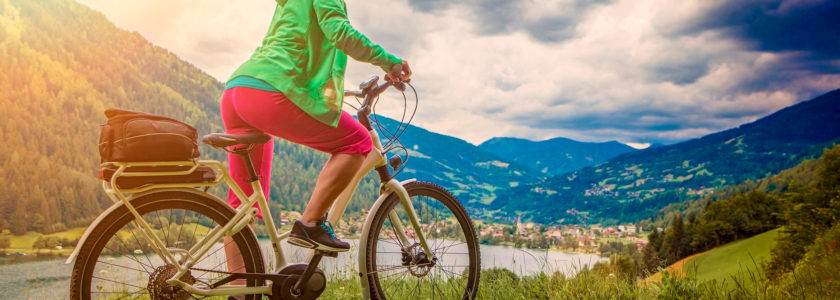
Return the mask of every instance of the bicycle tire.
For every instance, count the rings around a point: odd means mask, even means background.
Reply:
[[[82,247],[74,265],[71,277],[70,299],[85,300],[95,298],[115,298],[107,295],[116,293],[120,297],[120,292],[103,292],[101,286],[92,287],[92,282],[106,282],[133,288],[141,287],[152,275],[162,262],[155,264],[156,257],[142,254],[144,239],[131,231],[132,225],[128,225],[136,219],[126,206],[122,206],[113,211],[95,227]],[[178,230],[178,237],[172,242],[172,246],[183,243],[182,238],[187,241],[200,239],[196,235],[199,228],[207,228],[202,223],[211,221],[217,224],[226,224],[236,213],[229,205],[209,194],[201,194],[185,191],[163,191],[147,194],[131,200],[131,204],[143,217],[161,220],[159,224],[149,224],[164,233],[170,232],[162,238],[168,247],[174,233],[172,220],[178,221],[179,216],[176,210],[183,211],[180,221],[185,223]],[[252,229],[247,226],[231,239],[239,249],[245,264],[245,273],[264,273],[264,262],[258,242]],[[116,277],[113,279],[98,277],[93,273],[98,270],[100,275],[104,277],[108,270],[121,270],[118,274],[129,274],[133,270],[138,272],[139,278],[137,283],[117,282]],[[138,291],[126,294],[148,295],[149,289]],[[131,261],[132,266],[118,266],[117,261]],[[246,286],[253,286],[263,283],[248,279]],[[208,252],[202,259],[218,254],[219,248],[213,253]],[[168,219],[158,212],[169,210]],[[189,225],[193,226],[192,233],[183,231]],[[133,235],[134,242],[127,236],[126,229]],[[257,295],[247,295],[246,299],[256,299]],[[197,221],[186,225],[186,220]],[[103,254],[103,249],[112,252]],[[163,231],[165,222],[167,230]],[[121,234],[125,236],[126,240],[122,239]],[[117,255],[121,252],[125,257]],[[112,269],[115,265],[120,269]],[[137,250],[141,251],[138,258]],[[194,276],[199,274],[190,272]],[[131,248],[136,248],[132,253]],[[122,243],[120,248],[118,241]]]
[[[389,230],[395,234],[389,220],[390,211],[395,211],[403,221],[408,237],[414,231],[407,218],[397,195],[393,194],[388,197],[373,217],[373,222],[366,243],[366,275],[372,299],[458,299],[474,299],[477,293],[480,275],[480,259],[479,244],[473,224],[460,202],[445,189],[432,183],[415,181],[404,185],[418,214],[421,230],[427,231],[426,236],[429,247],[439,260],[434,264],[426,264],[404,261],[406,246],[393,237]],[[445,265],[458,259],[452,259],[450,254],[466,255],[467,266]],[[388,265],[396,260],[394,248],[400,248],[400,267]],[[423,282],[433,285],[425,294]],[[451,249],[462,249],[465,253],[450,253]],[[445,291],[439,287],[438,283],[447,284]],[[401,278],[392,280],[387,278],[402,274]],[[407,251],[418,251],[419,246],[415,246]],[[398,273],[386,273],[402,269],[406,269]],[[394,289],[398,284],[408,288],[400,288]],[[434,200],[428,204],[424,200]],[[415,234],[414,244],[418,244]],[[455,268],[463,268],[460,273]],[[467,278],[457,278],[459,274]],[[454,219],[455,223],[448,225]],[[410,282],[416,278],[416,283]]]

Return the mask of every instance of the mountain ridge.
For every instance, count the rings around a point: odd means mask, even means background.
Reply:
[[[594,165],[621,154],[637,150],[629,146],[616,141],[600,142],[582,142],[563,137],[558,137],[540,141],[534,141],[511,137],[495,137],[481,143],[478,147],[486,151],[511,161],[519,163],[549,176],[561,174],[583,168],[587,166]]]
[[[596,166],[587,167],[578,171],[557,175],[537,184],[517,187],[497,192],[499,198],[487,207],[492,210],[527,212],[531,219],[548,223],[562,222],[571,217],[568,213],[549,217],[544,211],[580,211],[597,221],[608,223],[633,222],[648,218],[665,205],[690,199],[709,193],[715,188],[763,178],[794,166],[802,161],[819,155],[824,148],[840,140],[840,127],[827,125],[840,123],[840,90],[833,90],[809,100],[805,100],[750,123],[676,144],[624,153]]]
[[[409,124],[407,130],[399,139],[409,153],[409,157],[406,163],[406,169],[396,178],[405,179],[414,178],[438,183],[453,192],[465,204],[492,201],[495,197],[494,191],[499,188],[538,181],[543,178],[539,174],[525,167],[485,151],[474,145],[462,139],[430,131],[426,129]],[[383,116],[377,116],[376,120],[393,132],[399,125],[397,121]],[[383,145],[388,142],[383,140]]]
[[[0,75],[0,138],[6,142],[0,145],[0,230],[9,229],[16,234],[34,231],[46,233],[58,231],[63,228],[85,226],[111,202],[101,191],[101,182],[94,176],[99,166],[98,148],[99,126],[106,120],[102,113],[107,108],[116,107],[166,116],[183,121],[197,128],[200,135],[224,131],[219,113],[219,100],[223,87],[222,83],[165,49],[154,45],[138,34],[118,28],[100,13],[70,0],[48,0],[36,1],[0,0],[0,67],[4,70]],[[408,169],[398,178],[415,178],[434,181],[450,188],[466,202],[476,202],[493,197],[493,191],[512,182],[532,181],[530,171],[511,164],[460,139],[437,134],[418,127],[410,127],[403,139],[416,153],[407,164]],[[328,155],[281,139],[274,139],[275,149],[272,167],[269,203],[277,219],[281,210],[302,211]],[[379,193],[376,174],[370,174],[363,179],[347,209],[348,214],[357,215],[369,208]],[[226,153],[199,143],[202,159],[226,160]],[[226,189],[214,186],[209,192],[223,197]],[[385,123],[396,121],[379,117]]]

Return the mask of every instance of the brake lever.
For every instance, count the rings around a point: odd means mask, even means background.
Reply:
[[[405,92],[405,88],[406,88],[405,84],[411,82],[410,78],[402,81],[398,82],[395,83],[391,81],[390,76],[389,77],[387,73],[384,77],[385,81],[391,83],[392,86],[401,92]]]
[[[400,82],[398,83],[392,84],[394,87],[395,88],[401,92],[405,92],[406,86],[404,82]]]

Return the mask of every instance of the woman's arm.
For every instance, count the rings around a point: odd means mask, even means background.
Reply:
[[[314,0],[314,7],[318,23],[328,40],[338,49],[349,56],[359,61],[373,64],[380,67],[386,72],[391,72],[394,65],[400,64],[404,61],[388,53],[380,46],[372,42],[362,34],[353,28],[348,20],[343,0]]]

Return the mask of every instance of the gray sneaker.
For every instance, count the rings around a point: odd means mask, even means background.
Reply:
[[[315,225],[311,227],[303,224],[300,220],[295,222],[291,231],[288,242],[293,245],[313,249],[331,252],[347,252],[350,248],[349,243],[340,240],[336,238],[331,224],[327,221],[325,217],[317,221]]]

